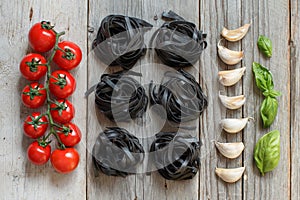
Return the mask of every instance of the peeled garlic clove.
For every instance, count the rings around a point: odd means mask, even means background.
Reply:
[[[253,121],[253,118],[249,117],[247,118],[243,118],[239,119],[231,118],[222,119],[220,124],[221,124],[222,129],[229,133],[237,133],[244,129],[244,128],[249,120],[252,119]]]
[[[244,146],[243,142],[231,143],[225,143],[215,142],[215,144],[220,153],[224,156],[231,159],[237,158],[242,152],[244,150]]]
[[[244,53],[243,55],[243,51],[237,51],[229,50],[228,48],[224,48],[226,47],[220,45],[220,44],[221,39],[218,44],[218,53],[221,60],[225,63],[229,65],[234,65],[238,63],[242,60]]]
[[[233,168],[229,169],[223,168],[217,168],[215,169],[215,173],[224,181],[229,183],[233,183],[239,180],[242,176],[245,170],[245,167],[242,167],[238,168]]]
[[[237,83],[241,78],[243,76],[246,69],[246,67],[241,67],[243,68],[240,68],[232,70],[219,71],[218,74],[220,83],[225,86],[231,86]]]
[[[226,40],[234,42],[234,41],[238,41],[242,39],[245,36],[249,29],[250,25],[251,24],[246,24],[241,27],[240,27],[237,29],[232,30],[228,30],[228,29],[224,27],[221,33],[221,34]]]
[[[219,94],[219,97],[222,103],[226,108],[234,110],[234,109],[238,109],[243,106],[246,100],[245,96],[243,95],[230,97]]]

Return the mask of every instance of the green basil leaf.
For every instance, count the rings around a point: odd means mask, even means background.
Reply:
[[[256,165],[261,173],[262,173],[263,176],[266,172],[272,171],[278,164],[280,159],[280,134],[278,130],[274,130],[266,134],[260,138],[255,147],[254,152],[254,158]]]
[[[281,94],[279,91],[271,90],[272,91],[267,90],[263,92],[263,95],[266,97],[271,96],[269,97],[275,98],[282,95]]]
[[[260,51],[266,56],[270,58],[272,55],[272,41],[268,38],[266,36],[260,35],[257,42],[257,45]]]
[[[271,72],[266,68],[260,64],[255,62],[253,62],[252,66],[252,70],[255,76],[255,79],[257,87],[263,92],[264,92],[267,90],[273,90],[274,86],[273,79]]]
[[[261,106],[260,111],[263,123],[263,125],[266,129],[268,127],[272,124],[276,117],[278,109],[278,103],[277,99],[269,96],[265,98]]]

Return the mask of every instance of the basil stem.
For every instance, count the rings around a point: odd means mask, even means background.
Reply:
[[[270,58],[272,55],[272,41],[268,38],[266,36],[260,35],[257,42],[257,45],[259,49],[265,56]]]
[[[254,152],[254,158],[256,165],[263,176],[266,172],[272,171],[278,164],[280,159],[280,134],[278,130],[274,130],[266,134],[260,138],[255,147]]]

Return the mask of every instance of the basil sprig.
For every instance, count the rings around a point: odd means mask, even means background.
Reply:
[[[259,49],[265,56],[270,58],[272,55],[272,41],[268,38],[266,36],[260,35],[257,42],[257,45]]]
[[[278,164],[280,159],[280,134],[278,130],[274,130],[266,134],[260,138],[255,147],[254,152],[254,158],[256,165],[261,173],[262,173],[263,176],[266,172],[272,171]]]
[[[260,109],[260,113],[262,118],[264,128],[265,127],[269,127],[273,122],[274,121],[277,114],[278,108],[278,102],[276,98],[276,97],[281,95],[280,92],[274,90],[274,86],[273,79],[271,72],[266,68],[258,63],[254,62],[252,66],[252,69],[255,76],[256,85],[261,91],[265,97]]]

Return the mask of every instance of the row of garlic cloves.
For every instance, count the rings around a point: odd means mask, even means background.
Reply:
[[[219,152],[225,157],[230,159],[234,159],[240,156],[243,151],[245,147],[243,142],[225,143],[217,142],[216,140],[215,145]],[[236,84],[242,77],[246,71],[246,67],[236,69],[221,71],[218,72],[219,82],[224,86],[231,86]],[[228,65],[234,65],[238,63],[243,59],[244,53],[243,51],[234,51],[227,48],[221,45],[221,40],[217,44],[218,49],[218,53],[221,60]],[[215,172],[223,181],[230,183],[234,183],[240,180],[245,170],[245,167],[231,168],[220,168],[216,167]],[[237,133],[243,130],[247,124],[249,120],[254,118],[248,117],[239,119],[229,118],[223,119],[220,124],[223,130],[224,130],[228,133],[233,134]],[[219,92],[219,97],[222,104],[228,109],[233,110],[241,108],[245,103],[246,99],[244,95],[234,96],[228,97],[230,96],[221,95]],[[250,24],[246,24],[239,28],[234,30],[230,30],[223,28],[221,35],[227,40],[233,42],[241,40],[245,36],[248,31]]]

